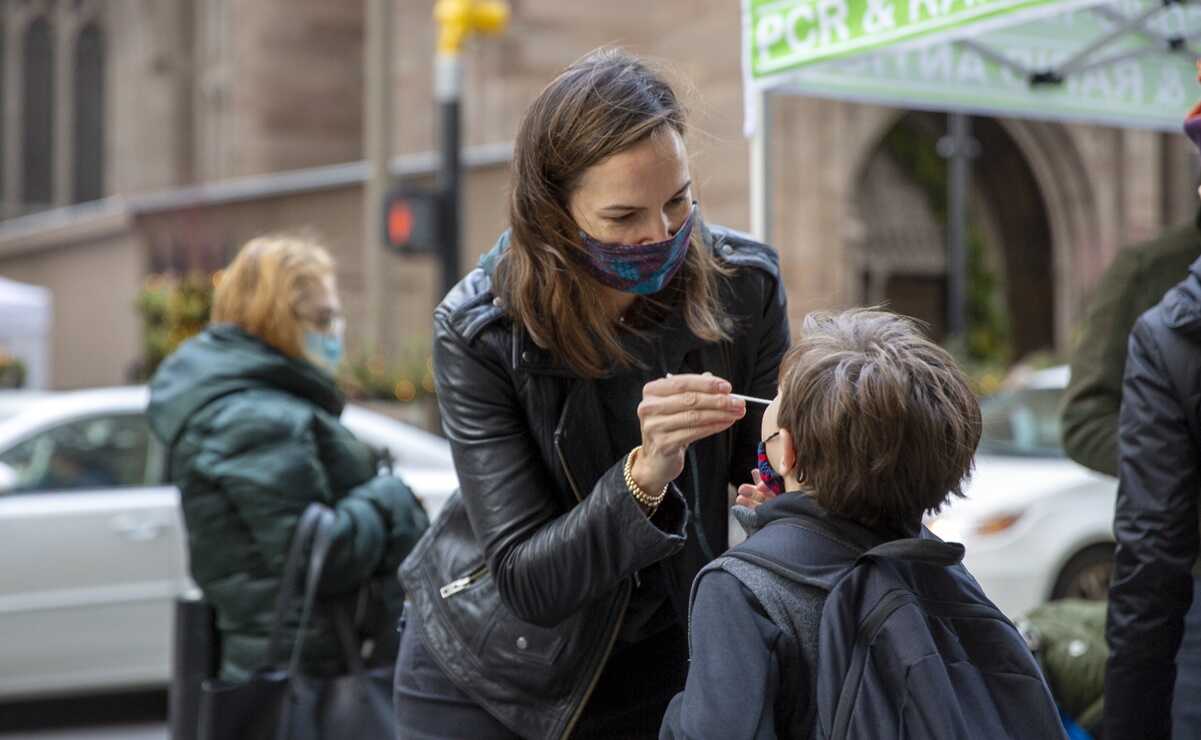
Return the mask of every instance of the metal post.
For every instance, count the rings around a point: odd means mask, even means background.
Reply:
[[[379,351],[382,338],[381,326],[383,282],[381,231],[384,203],[390,180],[389,164],[393,129],[392,60],[393,0],[367,0],[365,135],[365,147],[369,170],[364,195],[364,213],[362,243],[362,276],[364,288],[365,312],[362,328],[363,348],[369,352]]]
[[[751,143],[750,191],[751,197],[751,233],[757,239],[764,242],[770,241],[772,225],[771,198],[772,169],[770,156],[771,112],[769,93],[761,89],[754,94],[754,116],[757,125]]]
[[[948,187],[947,324],[947,342],[962,341],[967,331],[966,309],[967,267],[967,200],[973,144],[970,135],[970,119],[967,114],[953,113],[948,116],[950,146]]]
[[[461,83],[462,71],[459,54],[439,54],[436,64],[436,95],[439,105],[441,121],[441,153],[437,184],[441,199],[439,212],[441,221],[439,252],[441,264],[443,295],[449,292],[457,283],[460,277],[461,207]]]

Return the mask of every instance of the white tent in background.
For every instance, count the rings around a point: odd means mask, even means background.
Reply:
[[[50,377],[50,349],[52,318],[52,301],[50,291],[44,288],[21,283],[0,277],[0,351],[17,357],[26,366],[26,388],[45,389],[48,385]]]

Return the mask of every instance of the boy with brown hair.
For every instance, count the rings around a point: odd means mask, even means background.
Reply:
[[[1063,738],[1058,714],[1038,666],[1016,630],[986,597],[962,565],[962,545],[943,543],[921,525],[922,518],[962,492],[981,432],[980,406],[950,354],[923,336],[911,320],[878,310],[859,309],[841,313],[813,313],[804,320],[799,341],[781,363],[779,393],[763,417],[757,486],[743,486],[738,500],[754,510],[751,538],[704,568],[694,583],[690,613],[690,668],[686,688],[669,706],[660,738],[805,738],[810,737]]]

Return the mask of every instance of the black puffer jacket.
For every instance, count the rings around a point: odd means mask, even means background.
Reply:
[[[1130,339],[1125,373],[1119,431],[1120,479],[1114,527],[1117,546],[1107,622],[1107,635],[1110,651],[1105,683],[1105,738],[1170,738],[1175,660],[1184,629],[1184,618],[1194,596],[1192,570],[1199,554],[1198,499],[1201,493],[1201,259],[1192,264],[1187,278],[1165,295],[1162,301],[1138,320]]]
[[[435,364],[439,400],[461,487],[400,569],[425,645],[451,679],[497,718],[526,738],[561,738],[571,733],[616,640],[638,570],[665,559],[671,597],[681,620],[686,619],[690,583],[699,569],[727,546],[727,484],[748,480],[760,434],[761,409],[749,406],[747,417],[734,428],[693,445],[685,470],[652,523],[633,500],[623,481],[624,450],[613,450],[596,384],[558,365],[507,317],[492,290],[490,268],[496,251],[449,294],[435,313]],[[737,325],[732,343],[708,344],[691,335],[680,317],[670,318],[656,357],[646,358],[661,373],[711,372],[730,381],[736,392],[771,398],[775,392],[779,362],[788,345],[787,313],[774,251],[732,231],[716,228],[704,231],[704,242],[734,273],[720,291],[724,309]]]

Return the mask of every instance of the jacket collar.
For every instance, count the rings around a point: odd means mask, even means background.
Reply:
[[[1190,266],[1188,276],[1165,295],[1161,304],[1165,322],[1170,328],[1190,333],[1201,332],[1201,257]]]
[[[778,520],[797,517],[819,519],[842,532],[853,542],[865,550],[887,541],[898,539],[919,537],[922,529],[920,521],[909,522],[887,527],[868,527],[854,520],[833,514],[824,509],[812,496],[800,493],[785,493],[766,502],[755,509],[756,526],[761,527]]]

